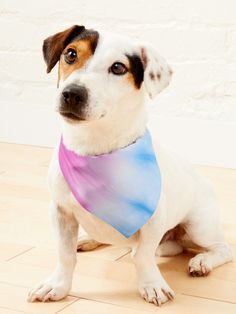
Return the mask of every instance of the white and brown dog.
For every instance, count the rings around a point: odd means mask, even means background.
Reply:
[[[56,151],[49,170],[49,183],[52,200],[51,207],[52,220],[55,226],[58,243],[58,264],[52,275],[29,293],[28,301],[60,300],[65,297],[70,291],[75,264],[77,247],[83,250],[93,249],[102,243],[118,245],[132,248],[132,255],[137,271],[139,292],[146,301],[160,305],[173,298],[175,294],[162,276],[156,264],[155,255],[166,256],[176,255],[182,252],[185,244],[190,242],[205,249],[202,253],[191,259],[189,263],[189,273],[194,276],[205,276],[214,268],[232,260],[232,252],[223,237],[214,196],[206,180],[199,175],[186,163],[171,155],[155,144],[155,151],[158,157],[162,180],[161,196],[157,209],[147,223],[131,237],[126,238],[115,229],[81,207],[72,194],[61,172],[58,160],[58,151]],[[59,61],[59,83],[57,108],[63,119],[63,140],[67,148],[81,155],[96,155],[105,154],[130,145],[145,134],[147,120],[144,100],[146,93],[152,98],[168,85],[172,73],[169,67],[152,46],[123,36],[86,29],[76,25],[46,39],[43,46],[43,51],[48,73]],[[78,239],[78,228],[80,224],[87,231]]]

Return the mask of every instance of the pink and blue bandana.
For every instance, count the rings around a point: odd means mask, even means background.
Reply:
[[[136,232],[150,219],[157,207],[160,198],[161,186],[161,177],[159,168],[153,148],[150,134],[147,129],[145,134],[134,143],[124,148],[115,151],[111,153],[94,156],[81,156],[72,151],[67,149],[63,142],[62,137],[59,149],[59,164],[64,177],[71,191],[76,199],[83,208],[102,220],[112,226],[127,238]]]

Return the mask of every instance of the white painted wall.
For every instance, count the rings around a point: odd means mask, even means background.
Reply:
[[[175,73],[171,86],[150,105],[150,127],[168,147],[196,163],[215,165],[236,168],[236,147],[235,143],[236,129],[236,0],[121,0],[117,1],[107,0],[43,0],[39,1],[25,0],[0,0],[0,141],[47,146],[53,146],[59,131],[58,121],[53,107],[53,103],[56,87],[56,72],[47,76],[41,53],[41,45],[44,38],[75,23],[94,28],[98,27],[126,33],[152,42],[173,67]]]

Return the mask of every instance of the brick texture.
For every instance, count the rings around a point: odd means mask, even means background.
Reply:
[[[154,117],[159,115],[173,118],[202,119],[228,122],[236,119],[236,0],[167,0],[163,1],[151,0],[120,0],[116,2],[108,0],[53,0],[34,1],[30,0],[1,0],[0,15],[0,88],[1,93],[0,106],[3,102],[5,107],[11,104],[12,108],[24,104],[24,108],[32,110],[32,106],[42,106],[52,110],[52,100],[55,93],[56,79],[56,69],[51,75],[46,75],[45,67],[41,53],[41,46],[44,38],[73,24],[82,24],[94,28],[102,28],[126,33],[134,37],[152,42],[163,56],[168,60],[174,70],[174,76],[170,87],[154,101],[150,107],[151,113]]]

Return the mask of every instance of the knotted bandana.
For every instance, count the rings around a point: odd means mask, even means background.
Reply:
[[[71,191],[76,199],[83,208],[110,225],[116,229],[127,238],[139,230],[149,219],[156,209],[160,198],[161,186],[161,179],[160,172],[153,148],[150,134],[147,129],[145,134],[134,143],[124,148],[119,149],[111,153],[94,156],[81,156],[66,148],[62,137],[59,149],[59,162],[62,173]]]

